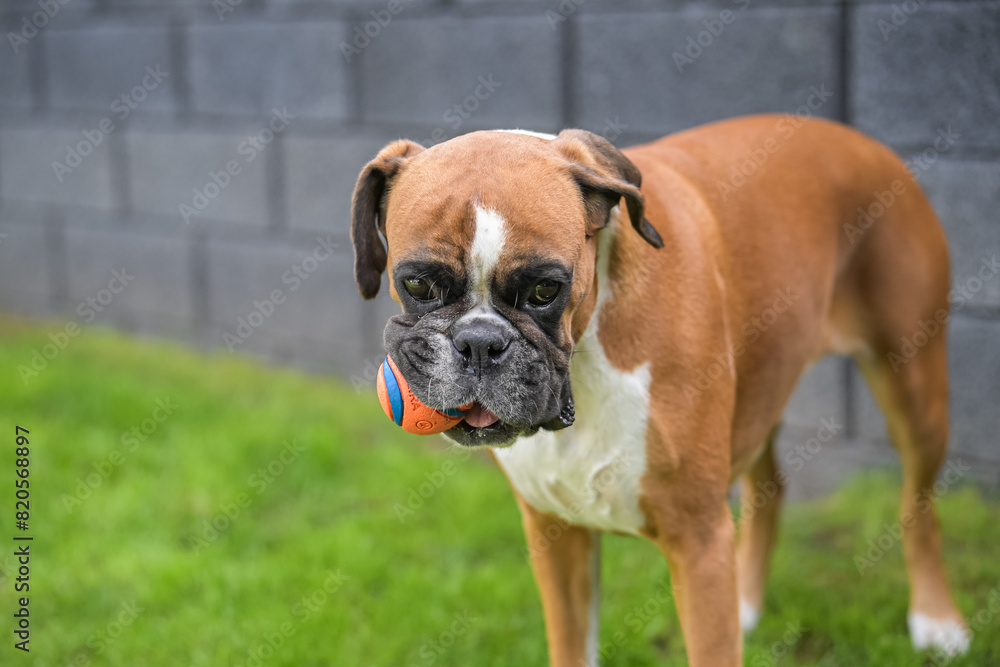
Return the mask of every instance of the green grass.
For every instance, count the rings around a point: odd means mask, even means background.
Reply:
[[[16,370],[43,344],[50,328],[0,323],[0,429],[4,444],[0,533],[11,546],[15,423],[31,429],[31,653],[26,657],[10,647],[14,599],[9,545],[0,560],[9,579],[0,583],[0,613],[6,618],[0,664],[67,665],[344,665],[353,666],[463,665],[529,666],[546,664],[542,616],[531,573],[523,555],[519,516],[504,478],[484,456],[450,450],[441,439],[405,435],[384,418],[375,398],[334,381],[268,367],[225,354],[207,355],[111,333],[86,331],[25,387]],[[899,546],[894,547],[862,578],[852,561],[895,515],[898,481],[890,472],[861,477],[829,500],[787,508],[761,628],[747,640],[747,665],[761,665],[777,645],[780,665],[923,665],[927,658],[911,651],[905,629],[907,591]],[[639,611],[669,576],[656,548],[642,540],[605,537],[603,641],[621,640],[607,665],[684,665],[683,644],[673,606],[649,604],[650,615]],[[969,486],[949,492],[940,502],[948,564],[960,608],[970,617],[989,607],[989,594],[1000,585],[1000,509]],[[1000,665],[1000,612],[982,623],[971,654],[955,665]],[[157,401],[169,399],[177,408],[142,442],[123,435],[153,416]],[[441,483],[418,508],[401,523],[396,508],[431,478]],[[789,623],[803,630],[783,644]],[[216,534],[204,528],[214,517],[223,529]],[[286,443],[295,442],[303,451],[281,454]],[[253,477],[271,464],[273,478]],[[94,489],[77,488],[90,474]],[[467,618],[448,634],[457,614]]]

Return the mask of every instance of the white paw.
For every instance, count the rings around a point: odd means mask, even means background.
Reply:
[[[936,619],[917,612],[911,612],[907,618],[910,635],[914,648],[918,650],[929,649],[935,649],[949,656],[953,656],[966,653],[969,647],[970,639],[968,632],[964,626],[955,620],[947,619]]]
[[[759,623],[761,611],[741,598],[739,608],[740,626],[745,633],[752,631]]]

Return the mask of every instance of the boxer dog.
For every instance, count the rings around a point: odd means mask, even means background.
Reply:
[[[759,618],[781,494],[773,493],[741,526],[739,545],[726,493],[732,481],[742,477],[745,508],[762,485],[780,490],[784,477],[775,465],[775,434],[787,401],[804,370],[829,352],[853,356],[884,413],[903,464],[902,537],[910,584],[909,628],[914,646],[958,652],[968,647],[967,627],[948,589],[931,489],[947,448],[948,383],[944,327],[912,355],[903,358],[898,349],[925,321],[948,319],[949,259],[945,236],[931,207],[900,159],[885,147],[839,123],[767,114],[719,122],[620,151],[601,137],[576,129],[555,136],[522,131],[479,131],[427,148],[403,139],[390,144],[362,169],[353,197],[352,224],[356,279],[364,299],[374,298],[387,268],[390,294],[403,308],[384,329],[386,347],[418,399],[438,409],[475,404],[447,436],[464,447],[489,447],[517,495],[544,612],[551,665],[595,665],[598,659],[599,536],[602,531],[646,537],[660,547],[668,562],[690,665],[712,667],[741,665],[742,636]]]

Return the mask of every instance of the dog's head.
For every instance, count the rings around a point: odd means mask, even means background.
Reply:
[[[351,231],[355,252],[355,276],[363,298],[372,299],[379,290],[382,272],[388,267],[391,297],[402,305],[403,313],[390,319],[384,333],[385,346],[416,396],[427,405],[443,410],[473,403],[465,419],[445,434],[462,445],[509,445],[519,436],[571,426],[574,416],[569,373],[573,346],[583,333],[596,306],[596,234],[608,224],[612,209],[624,199],[631,224],[652,246],[663,246],[659,235],[644,218],[639,170],[609,142],[589,132],[568,129],[552,139],[516,133],[474,132],[427,149],[403,139],[387,146],[362,170],[354,193]]]

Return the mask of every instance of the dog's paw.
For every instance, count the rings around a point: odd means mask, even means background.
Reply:
[[[935,650],[948,656],[954,656],[967,653],[970,643],[970,637],[967,629],[958,621],[951,619],[937,619],[918,612],[911,612],[907,619],[911,640],[915,649],[920,650],[928,649]]]

